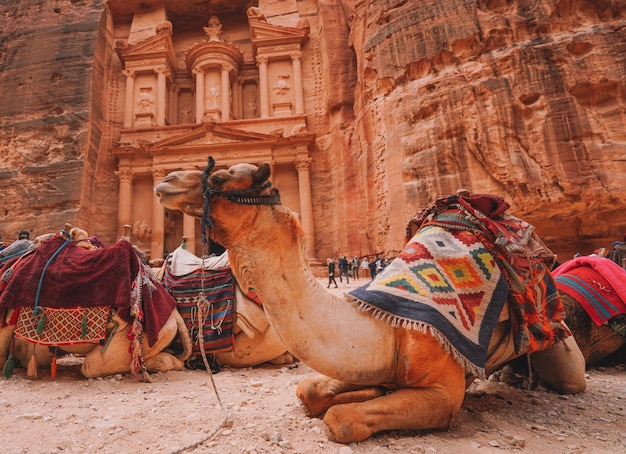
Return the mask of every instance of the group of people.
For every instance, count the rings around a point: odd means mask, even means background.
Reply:
[[[386,259],[382,259],[377,256],[370,259],[365,255],[362,259],[355,255],[350,261],[346,256],[341,256],[336,261],[331,258],[327,258],[328,276],[328,289],[333,283],[337,289],[338,287],[335,277],[338,271],[340,283],[343,283],[343,278],[345,278],[346,284],[349,284],[349,279],[359,280],[361,276],[365,276],[369,275],[372,280],[388,265],[389,261]]]

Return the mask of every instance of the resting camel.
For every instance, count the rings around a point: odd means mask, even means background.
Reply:
[[[261,305],[254,301],[243,293],[239,286],[235,281],[234,296],[234,319],[232,351],[223,351],[212,353],[219,364],[234,367],[252,367],[266,362],[276,365],[288,364],[293,362],[293,358],[273,327],[269,323]],[[184,280],[203,269],[207,273],[223,270],[230,267],[228,252],[218,256],[201,259],[183,247],[178,247],[169,256],[163,270],[168,277],[167,281],[176,280],[182,285],[186,285]]]
[[[623,352],[626,345],[626,271],[607,258],[591,256],[583,256],[564,263],[553,271],[566,314],[566,320],[585,358],[587,367],[592,366],[607,358],[624,361],[626,356],[613,355],[619,351]]]
[[[261,299],[270,322],[297,358],[323,375],[302,381],[295,392],[312,417],[322,416],[330,439],[342,443],[358,442],[384,430],[444,430],[450,428],[462,404],[466,388],[471,379],[466,380],[467,370],[430,330],[413,329],[410,325],[390,323],[378,314],[362,310],[348,295],[343,298],[331,295],[316,280],[309,266],[302,227],[292,212],[280,204],[277,190],[269,187],[270,165],[239,164],[212,173],[211,157],[206,171],[179,171],[168,174],[155,188],[155,193],[165,207],[203,218],[203,223],[210,227],[210,236],[228,250],[232,269],[242,289],[255,291]],[[579,393],[586,388],[584,359],[574,339],[569,336],[545,349],[531,354],[530,359],[534,369],[552,388],[561,393]],[[508,312],[503,310],[492,334],[484,371],[488,375],[519,354],[507,347],[509,336]],[[205,195],[209,202],[205,213]]]
[[[146,372],[161,372],[184,369],[184,362],[191,355],[192,347],[191,340],[183,319],[175,308],[174,300],[161,288],[161,292],[155,292],[152,299],[156,306],[163,305],[169,313],[161,317],[165,320],[152,343],[145,331],[135,338],[141,345],[134,358],[132,345],[133,321],[126,317],[121,317],[118,311],[112,311],[111,320],[107,323],[108,335],[106,346],[95,342],[84,343],[78,342],[71,345],[62,344],[62,352],[85,356],[81,369],[81,374],[87,378],[92,378],[130,372],[135,359],[142,360],[146,367],[136,373],[142,373],[144,379],[150,380]],[[9,351],[10,358],[23,367],[29,366],[29,374],[33,379],[36,375],[36,367],[48,367],[56,353],[51,352],[48,345],[32,343],[21,337],[14,337],[16,308],[6,304],[0,311],[0,367],[5,364]],[[20,279],[22,271],[28,273],[30,260],[34,258],[37,250],[47,248],[45,240],[65,244],[66,239],[59,234],[42,237],[41,241],[33,243],[40,248],[33,249],[31,254],[2,265],[0,272],[6,279],[6,283],[0,287],[0,299],[10,286],[12,279]],[[81,254],[97,253],[83,230],[74,228],[70,232],[70,236],[64,252],[78,254],[71,257],[81,257],[79,250],[86,251]],[[125,255],[131,260],[137,261],[139,252],[123,237],[124,247],[116,249],[118,255]],[[176,356],[164,351],[178,334],[183,348],[182,354]],[[145,285],[151,287],[159,284],[155,281]],[[118,269],[112,269],[112,274],[123,273]],[[51,262],[48,271],[53,270],[55,262]],[[150,279],[148,274],[144,274],[144,282]],[[116,293],[104,288],[104,293]],[[93,287],[97,287],[99,283],[93,281]],[[6,273],[10,267],[14,273]],[[85,294],[85,300],[91,295]]]

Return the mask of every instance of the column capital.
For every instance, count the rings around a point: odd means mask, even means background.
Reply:
[[[132,172],[130,168],[120,168],[119,170],[115,172],[120,182],[131,183],[132,183],[133,177],[133,176]]]
[[[257,65],[263,64],[267,64],[269,61],[269,57],[267,56],[256,56],[255,60],[256,60]]]
[[[305,171],[309,171],[311,166],[312,158],[303,158],[305,159],[300,159],[296,160],[294,164],[296,169],[298,172]]]
[[[204,74],[204,72],[201,68],[197,67],[193,68],[192,69],[192,75]]]
[[[133,69],[124,69],[122,72],[125,76],[131,78],[135,78],[136,74],[137,74],[135,70]]]
[[[303,56],[303,52],[301,51],[296,51],[298,52],[294,52],[290,53],[290,56],[291,60],[301,60]]]
[[[170,70],[164,65],[160,65],[153,68],[154,72],[158,74],[163,74],[169,77],[171,74]]]
[[[225,63],[222,63],[221,66],[221,71],[233,72],[235,71],[235,67],[233,65]]]

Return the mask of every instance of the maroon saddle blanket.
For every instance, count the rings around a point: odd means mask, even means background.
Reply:
[[[51,262],[52,257],[65,243],[65,239],[59,235],[55,235],[30,253],[14,263],[11,272],[0,280],[0,312],[5,309],[25,306],[32,307],[37,300],[39,306],[57,308],[92,307],[109,306],[115,309],[123,320],[131,322],[130,308],[134,281],[142,270],[142,265],[131,243],[127,241],[120,241],[110,246],[99,249],[89,250],[68,243]],[[157,338],[159,332],[175,307],[175,301],[158,280],[143,279],[142,292],[142,302],[144,325],[149,344],[153,345]],[[41,279],[44,268],[49,261],[43,279]],[[2,271],[7,272],[6,266]]]

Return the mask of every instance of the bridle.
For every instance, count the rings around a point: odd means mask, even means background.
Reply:
[[[204,205],[203,206],[203,214],[201,220],[201,236],[203,244],[207,244],[208,240],[207,229],[213,226],[210,216],[210,201],[212,197],[218,197],[234,203],[246,205],[280,205],[281,202],[279,193],[267,195],[251,195],[271,187],[271,182],[267,181],[261,186],[238,190],[225,191],[210,187],[208,184],[208,179],[215,164],[213,157],[209,155],[207,166],[203,172],[202,177]]]

